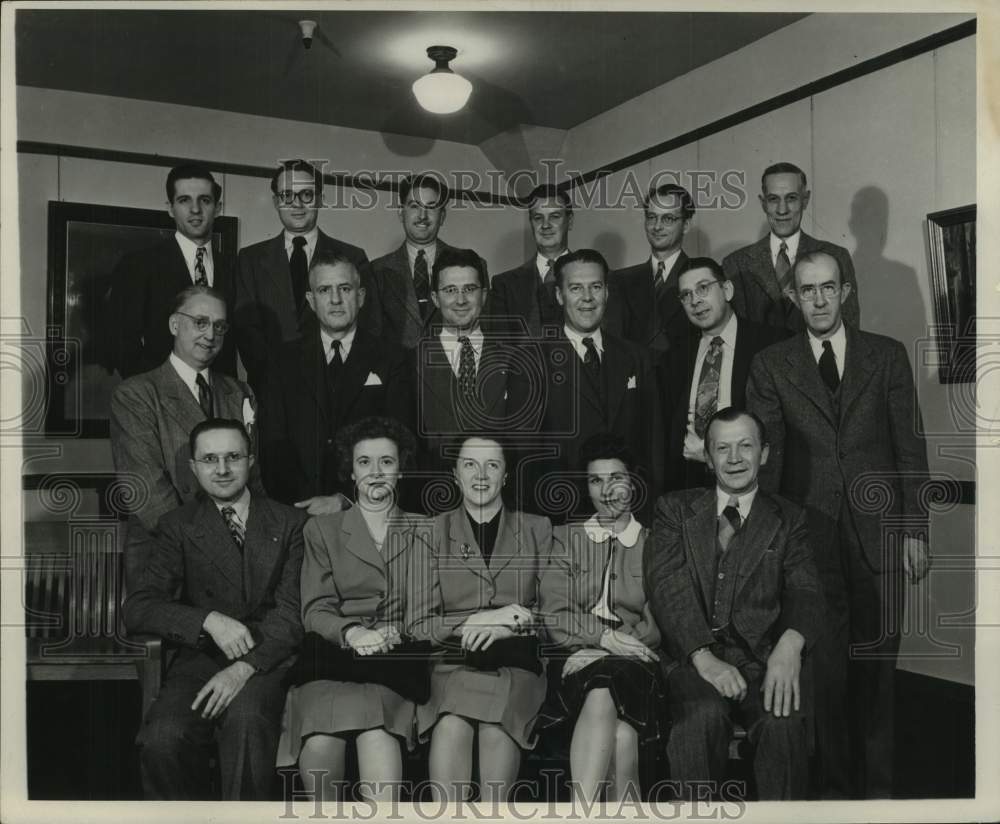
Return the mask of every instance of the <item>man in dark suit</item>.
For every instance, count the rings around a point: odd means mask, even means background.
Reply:
[[[733,285],[726,279],[721,267],[713,258],[688,258],[678,277],[678,301],[691,325],[685,337],[675,342],[658,366],[658,383],[669,428],[666,439],[666,489],[677,489],[715,485],[715,479],[704,456],[704,434],[708,419],[719,407],[745,407],[745,391],[751,360],[757,351],[785,337],[783,330],[739,318],[732,310]]]
[[[162,516],[155,539],[144,532],[130,533],[126,551],[130,558],[124,616],[129,631],[155,634],[180,647],[167,672],[159,694],[143,722],[137,741],[145,797],[160,800],[200,800],[208,797],[212,739],[218,742],[222,800],[266,800],[274,798],[275,760],[284,696],[284,666],[302,638],[299,612],[303,514],[247,489],[248,471],[254,460],[249,437],[238,420],[210,419],[196,425],[190,435],[190,467],[204,496]]]
[[[189,433],[195,425],[206,418],[222,416],[242,420],[256,439],[256,408],[253,394],[247,385],[213,368],[229,329],[226,304],[221,294],[207,286],[190,286],[175,297],[166,322],[173,341],[173,351],[158,368],[125,380],[115,388],[111,399],[110,422],[111,449],[116,471],[130,475],[139,484],[131,500],[134,515],[145,529],[154,529],[160,516],[193,499],[198,487],[190,470]],[[251,468],[251,488],[256,494],[264,493],[258,470]]]
[[[171,352],[173,344],[168,327],[168,321],[176,294],[192,285],[212,286],[232,308],[235,290],[233,261],[213,248],[212,239],[214,220],[221,204],[222,189],[207,169],[194,164],[175,167],[168,173],[166,188],[168,212],[175,222],[176,230],[173,236],[150,248],[127,254],[119,261],[112,275],[112,287],[109,306],[114,315],[107,321],[116,332],[116,365],[122,377],[127,378],[160,366]],[[236,342],[227,338],[216,360],[216,369],[236,377]]]
[[[542,431],[549,437],[546,442],[558,453],[543,463],[550,472],[536,487],[536,508],[553,518],[566,519],[565,507],[554,508],[545,504],[550,495],[548,482],[565,483],[565,473],[570,473],[574,481],[581,481],[586,468],[580,461],[580,446],[597,432],[609,432],[621,437],[637,459],[637,490],[643,493],[639,508],[648,510],[653,496],[662,488],[662,422],[654,372],[648,349],[602,331],[602,324],[608,300],[606,281],[608,268],[601,253],[584,248],[562,257],[556,265],[557,299],[566,312],[562,338],[544,342],[543,352],[546,374]],[[581,487],[579,501],[589,501]]]
[[[280,500],[308,510],[309,515],[326,514],[341,509],[341,493],[353,497],[353,489],[339,477],[335,435],[344,426],[370,416],[392,416],[411,428],[413,423],[412,361],[396,342],[375,336],[357,324],[367,295],[354,262],[344,255],[318,251],[311,262],[306,298],[319,323],[301,339],[286,343],[276,359],[277,366],[262,404],[262,463],[266,486]]]
[[[608,279],[611,295],[605,327],[608,331],[651,349],[655,358],[671,347],[671,343],[688,335],[688,327],[683,308],[678,299],[678,278],[688,259],[681,244],[690,227],[695,211],[694,203],[688,191],[676,184],[666,183],[652,187],[644,200],[645,231],[651,250],[651,258],[641,263],[612,273]]]
[[[568,237],[573,221],[572,203],[567,193],[552,185],[544,184],[533,189],[527,200],[529,221],[536,247],[536,254],[523,265],[495,276],[491,281],[489,315],[506,329],[511,328],[533,338],[541,338],[543,327],[560,327],[563,321],[562,308],[556,297],[555,262],[568,252]]]
[[[771,459],[761,482],[807,508],[811,543],[829,608],[828,625],[817,646],[817,741],[820,791],[827,797],[889,797],[893,791],[893,679],[903,611],[903,572],[915,583],[927,571],[927,515],[919,493],[929,471],[910,363],[904,346],[895,340],[855,329],[842,321],[842,307],[852,287],[841,279],[837,258],[819,251],[801,256],[794,269],[798,300],[808,331],[761,351],[753,361],[747,389],[748,407],[763,419],[771,435]],[[873,500],[886,502],[884,507],[872,506]]]
[[[273,203],[284,229],[277,236],[242,249],[238,257],[235,321],[237,338],[248,381],[260,395],[271,357],[286,342],[298,339],[316,323],[307,301],[309,262],[316,253],[339,254],[351,260],[361,274],[362,284],[367,287],[370,274],[367,256],[361,248],[328,236],[316,226],[323,195],[323,177],[321,172],[302,159],[283,163],[273,175],[270,184]],[[376,308],[372,305],[362,318],[362,326],[369,327],[377,316]]]
[[[856,329],[859,325],[860,312],[854,268],[848,251],[841,246],[809,236],[799,228],[810,197],[805,173],[798,166],[783,162],[767,167],[762,176],[762,192],[759,199],[771,229],[768,235],[755,243],[737,250],[723,259],[723,270],[734,285],[733,308],[740,317],[797,332],[805,330],[805,323],[795,300],[791,271],[797,260],[809,252],[822,251],[835,257],[843,275],[843,282],[850,285],[843,308],[843,320]]]
[[[697,782],[713,782],[715,797],[724,778],[734,716],[746,726],[754,752],[754,771],[760,800],[804,799],[808,782],[805,706],[809,696],[800,683],[803,652],[815,641],[823,621],[818,580],[808,544],[805,512],[791,502],[758,489],[756,475],[769,456],[765,428],[756,417],[730,407],[715,412],[706,431],[706,456],[717,481],[714,490],[694,489],[670,493],[657,502],[653,532],[654,548],[644,556],[644,579],[652,613],[662,633],[660,660],[665,674],[673,725],[667,747],[671,778],[680,782],[685,799],[698,799]]]

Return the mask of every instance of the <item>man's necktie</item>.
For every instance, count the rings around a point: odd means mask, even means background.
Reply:
[[[656,273],[654,277],[654,293],[657,303],[661,302],[667,290],[667,285],[664,276],[665,264],[662,260],[658,262]]]
[[[331,384],[335,387],[343,366],[343,361],[341,351],[341,341],[336,339],[331,341],[331,355],[327,364],[328,374]]]
[[[242,551],[245,543],[245,530],[237,518],[234,507],[230,506],[224,506],[221,511],[228,529],[237,547]]]
[[[791,286],[791,267],[790,260],[787,253],[787,244],[783,240],[780,245],[775,264],[775,272],[780,291],[784,294],[786,289]]]
[[[823,350],[818,362],[819,371],[824,382],[831,392],[835,393],[839,387],[840,379],[837,367],[836,360],[831,344],[829,340],[824,340],[822,344]]]
[[[724,509],[717,522],[717,536],[720,549],[724,553],[728,548],[730,542],[733,537],[740,528],[741,524],[741,518],[738,507],[738,498],[735,496],[731,496],[727,506]]]
[[[213,394],[210,386],[203,374],[198,373],[196,377],[196,383],[199,395],[199,404],[206,418],[213,418]]]
[[[696,392],[694,420],[694,431],[698,437],[703,438],[708,421],[717,409],[718,405],[719,388],[724,340],[719,336],[715,336],[710,344],[703,363]]]
[[[199,246],[196,251],[195,270],[195,285],[207,287],[209,284],[204,260],[205,254],[205,246]]]
[[[473,397],[476,389],[476,372],[474,348],[469,337],[462,336],[458,339],[460,344],[459,365],[458,377],[460,390],[465,397]]]
[[[422,248],[416,255],[413,274],[414,280],[414,287],[422,320],[426,321],[433,308],[430,298],[430,289],[427,260],[425,252]]]
[[[585,348],[584,364],[585,370],[588,374],[595,382],[599,382],[601,364],[599,354],[593,339],[590,335],[582,338],[582,341]]]
[[[291,277],[297,315],[302,312],[306,302],[305,295],[308,290],[308,263],[306,253],[306,239],[302,236],[295,236],[292,241],[293,245],[293,250],[289,260]]]
[[[549,300],[555,302],[556,280],[554,269],[554,261],[548,258],[546,266],[546,271],[544,276],[543,283],[548,294]]]

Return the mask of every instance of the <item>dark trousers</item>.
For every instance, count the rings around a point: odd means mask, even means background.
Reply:
[[[825,558],[816,558],[827,606],[827,621],[824,632],[818,639],[814,650],[815,672],[817,775],[819,792],[823,798],[890,798],[893,790],[894,680],[903,611],[903,576],[899,569],[884,573],[874,573],[860,544],[848,509],[842,512],[835,537]]]
[[[178,656],[166,677],[160,692],[145,718],[137,739],[140,750],[140,767],[145,798],[160,800],[211,800],[209,760],[213,753],[213,744],[217,744],[222,800],[273,800],[280,797],[275,791],[275,760],[285,693],[282,681],[284,669],[252,675],[220,717],[209,721],[201,717],[204,700],[194,712],[191,705],[202,686],[220,669],[220,665],[208,655],[184,649]]]
[[[753,767],[759,800],[801,799],[805,797],[808,781],[805,697],[800,701],[800,709],[785,717],[776,717],[764,710],[761,689],[763,674],[759,668],[740,670],[748,684],[744,700],[738,702],[722,697],[714,687],[702,678],[690,663],[682,663],[672,670],[667,679],[667,690],[673,724],[667,746],[671,780],[681,782],[682,799],[698,799],[698,788],[693,782],[713,782],[712,796],[716,797],[726,773],[729,743],[735,719],[746,727],[753,752]]]

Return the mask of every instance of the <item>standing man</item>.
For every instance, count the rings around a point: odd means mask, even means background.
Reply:
[[[837,258],[822,251],[801,255],[794,269],[797,299],[808,330],[758,353],[752,364],[747,391],[748,407],[760,416],[771,434],[771,458],[761,482],[808,509],[810,540],[829,609],[829,623],[817,646],[817,739],[821,790],[826,797],[890,798],[893,787],[893,680],[903,612],[903,576],[916,583],[928,571],[927,516],[919,491],[928,474],[927,456],[909,359],[901,342],[858,330],[842,321],[842,308],[850,296],[851,284],[842,281]],[[888,500],[884,512],[871,505],[871,489],[886,489],[873,497]]]
[[[806,328],[794,296],[792,269],[798,259],[811,252],[822,251],[835,258],[843,275],[843,282],[850,286],[844,297],[843,320],[856,329],[859,325],[860,311],[854,270],[849,253],[841,246],[811,237],[801,230],[801,220],[810,198],[805,172],[793,164],[782,162],[768,167],[762,175],[762,192],[758,197],[771,229],[768,235],[755,243],[737,250],[723,259],[723,268],[734,285],[733,307],[737,314],[750,320],[799,332]]]
[[[678,277],[678,304],[682,306],[690,326],[683,339],[676,341],[659,364],[657,373],[664,413],[669,427],[666,439],[666,489],[681,489],[715,484],[714,476],[705,459],[704,438],[707,421],[716,410],[730,406],[744,409],[751,360],[758,351],[787,336],[783,330],[739,318],[732,309],[733,285],[725,277],[721,267],[714,259],[698,257],[687,260]]]
[[[274,798],[275,759],[285,695],[284,666],[303,636],[299,613],[303,514],[248,490],[248,473],[255,460],[250,440],[239,420],[209,419],[198,423],[190,433],[190,468],[204,496],[162,516],[155,539],[140,530],[129,534],[128,596],[123,607],[128,631],[153,633],[180,647],[137,736],[145,798],[160,800],[207,800],[213,740],[218,743],[222,800],[269,800]]]
[[[724,780],[734,717],[746,726],[754,752],[753,764],[759,800],[804,799],[808,785],[806,715],[809,698],[800,681],[803,654],[815,641],[823,620],[818,580],[808,544],[805,512],[789,501],[758,489],[757,474],[768,458],[767,433],[758,418],[730,407],[714,413],[707,426],[705,455],[715,477],[714,489],[693,489],[671,493],[656,502],[653,551],[644,555],[644,579],[651,610],[662,634],[661,664],[665,674],[673,724],[667,746],[671,778],[680,782],[684,800],[698,800],[696,782],[714,782],[714,796]]]
[[[285,342],[299,339],[316,321],[307,301],[309,262],[317,252],[342,255],[352,261],[361,274],[363,284],[367,286],[369,267],[367,256],[360,248],[328,236],[316,226],[323,196],[323,177],[321,171],[302,159],[284,162],[275,172],[270,182],[273,204],[284,229],[277,236],[240,250],[238,261],[235,325],[242,359],[246,369],[248,382],[260,393],[270,359]]]
[[[528,215],[537,253],[521,266],[495,276],[491,284],[490,315],[506,329],[511,329],[533,338],[541,338],[543,327],[560,327],[563,320],[562,307],[556,297],[555,265],[557,260],[568,253],[568,237],[573,221],[572,203],[567,193],[552,185],[544,184],[536,187],[528,197]]]
[[[678,298],[678,278],[688,259],[682,248],[682,240],[689,230],[695,211],[694,203],[687,190],[676,184],[668,183],[651,188],[644,202],[644,227],[651,251],[650,260],[612,273],[608,281],[612,296],[605,325],[608,330],[652,350],[655,359],[671,347],[671,343],[688,335],[688,327],[682,306]]]
[[[160,516],[191,500],[199,488],[190,469],[189,434],[194,426],[207,418],[224,417],[241,420],[256,438],[256,408],[253,394],[247,385],[213,368],[229,329],[224,296],[207,286],[190,286],[175,297],[166,322],[173,341],[173,351],[158,368],[125,380],[115,388],[111,401],[110,422],[111,449],[116,472],[139,476],[141,488],[134,493],[135,515],[145,529],[154,529]],[[251,489],[258,494],[264,492],[255,466],[250,473]]]
[[[234,262],[212,246],[214,220],[221,207],[221,188],[207,169],[198,165],[190,164],[171,168],[166,181],[167,210],[177,226],[173,236],[148,249],[126,254],[118,263],[112,276],[112,290],[109,304],[114,314],[109,324],[117,331],[116,360],[118,370],[123,379],[153,369],[162,364],[172,350],[173,342],[167,327],[175,296],[187,287],[194,285],[213,287],[232,308],[235,293]],[[227,340],[216,360],[216,369],[236,377],[236,341]]]
[[[338,458],[335,447],[336,433],[344,426],[370,416],[393,416],[410,428],[413,424],[412,364],[401,346],[357,326],[367,295],[353,260],[341,254],[318,251],[313,257],[309,273],[309,290],[304,297],[319,322],[300,339],[286,343],[276,359],[278,366],[269,385],[262,417],[262,462],[266,485],[281,500],[306,509],[310,515],[325,514],[341,509],[340,493],[353,497],[354,490],[338,474]]]

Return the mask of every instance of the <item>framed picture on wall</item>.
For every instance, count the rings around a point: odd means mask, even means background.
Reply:
[[[928,214],[927,226],[932,290],[935,312],[939,361],[939,379],[941,383],[955,383],[974,382],[976,377],[976,205],[971,205]]]
[[[116,319],[110,309],[109,298],[114,268],[124,254],[151,246],[175,233],[175,223],[165,210],[157,210],[51,201],[48,210],[48,317],[46,337],[48,402],[46,416],[46,435],[105,439],[109,434],[110,395],[120,380],[113,343]],[[237,217],[217,217],[214,222],[213,249],[235,259],[237,242]]]

